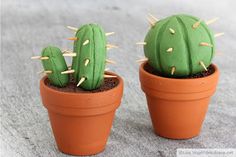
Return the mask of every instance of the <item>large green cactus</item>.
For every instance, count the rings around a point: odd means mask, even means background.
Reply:
[[[75,35],[76,39],[74,43],[74,52],[76,53],[76,57],[73,57],[72,68],[75,71],[73,75],[76,82],[84,82],[79,86],[86,90],[90,90],[95,89],[99,87],[103,81],[104,77],[104,73],[106,58],[106,38],[105,34],[103,30],[99,25],[95,24],[87,24],[79,28]]]
[[[68,70],[65,60],[60,49],[56,47],[50,46],[48,46],[42,50],[41,59],[44,70],[48,75],[49,82],[56,86],[61,87],[63,87],[67,85],[69,81],[69,77],[68,74],[61,74],[61,72]]]
[[[151,28],[146,36],[145,41],[144,49],[145,55],[148,59],[148,63],[160,73],[167,76],[179,77],[191,75],[202,71],[211,64],[212,59],[214,55],[215,47],[214,41],[214,37],[212,33],[209,29],[205,22],[195,17],[188,15],[174,15],[156,22]]]

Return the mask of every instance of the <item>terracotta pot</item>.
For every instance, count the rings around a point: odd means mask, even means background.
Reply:
[[[120,104],[123,91],[123,82],[122,78],[118,76],[119,84],[115,87],[107,91],[95,93],[78,93],[62,92],[48,87],[45,83],[46,77],[42,78],[40,82],[40,90],[42,101],[44,105],[48,110],[49,117],[54,135],[57,145],[60,151],[67,154],[76,155],[89,155],[96,154],[104,150],[109,135],[113,120],[116,109],[118,108]],[[113,72],[109,74],[115,75]]]
[[[200,133],[201,127],[205,117],[210,99],[216,89],[217,81],[218,83],[219,72],[216,66],[214,64],[213,66],[216,71],[212,74],[206,77],[190,79],[183,79],[167,78],[159,76],[154,75],[146,71],[144,68],[147,64],[147,61],[141,65],[139,70],[139,74],[141,85],[142,90],[145,92],[146,96],[151,119],[156,134],[163,137],[174,139],[186,139],[191,138],[196,136]]]

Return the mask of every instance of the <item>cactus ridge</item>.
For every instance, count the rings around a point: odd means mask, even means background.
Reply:
[[[204,69],[203,68],[200,63],[201,61],[207,68],[211,63],[212,59],[214,55],[215,47],[214,41],[214,37],[211,31],[205,23],[197,18],[192,16],[186,15],[174,15],[156,22],[155,24],[149,31],[146,36],[144,41],[145,41],[144,49],[145,55],[148,59],[149,64],[159,72],[165,75],[170,76],[177,77],[182,76],[186,76],[200,72]]]
[[[74,42],[74,52],[77,54],[76,57],[73,57],[72,65],[72,69],[76,70],[73,76],[77,83],[80,79],[85,78],[86,78],[84,82],[80,85],[83,89],[88,90],[95,89],[99,87],[103,81],[104,77],[105,64],[106,56],[106,38],[105,33],[101,27],[99,25],[95,24],[88,24],[83,26],[77,31],[75,36],[79,39],[75,41]]]
[[[48,76],[49,81],[54,85],[59,87],[63,87],[67,85],[69,81],[69,77],[68,74],[61,74],[61,72],[68,70],[65,60],[60,49],[56,47],[50,46],[48,46],[42,50],[41,56],[44,57],[48,57],[48,59],[46,60],[41,60],[42,62],[43,67],[45,71],[49,71],[51,72]]]
[[[181,18],[177,17],[176,18],[176,19],[181,26],[180,28],[183,33],[183,35],[182,33],[183,37],[186,47],[187,51],[186,51],[187,53],[186,54],[188,59],[187,60],[188,63],[187,63],[189,71],[189,74],[192,74],[192,68],[193,62],[192,64],[192,59],[190,51],[191,50],[189,42],[188,43],[189,39],[187,29],[187,28]],[[198,19],[195,19],[193,20],[198,21]]]

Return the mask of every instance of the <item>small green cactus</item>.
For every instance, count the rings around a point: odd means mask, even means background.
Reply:
[[[188,15],[174,15],[156,22],[152,26],[145,38],[144,51],[150,65],[154,68],[160,73],[167,76],[178,77],[186,76],[194,74],[208,69],[206,68],[210,65],[215,52],[214,34],[213,34],[205,22],[200,20],[199,18]]]
[[[87,24],[83,26],[76,32],[76,36],[75,34],[76,39],[74,42],[74,52],[76,53],[76,57],[73,57],[72,67],[75,71],[73,75],[75,80],[80,83],[78,83],[79,86],[81,83],[81,87],[86,90],[90,90],[95,89],[99,87],[103,81],[104,77],[105,64],[106,60],[106,38],[105,33],[101,27],[99,25],[95,24]]]
[[[61,72],[68,70],[65,60],[60,49],[56,47],[50,46],[48,46],[42,50],[41,59],[44,70],[44,72],[48,74],[48,78],[50,82],[54,85],[59,87],[63,87],[67,85],[69,81],[69,77],[68,74],[61,74]]]

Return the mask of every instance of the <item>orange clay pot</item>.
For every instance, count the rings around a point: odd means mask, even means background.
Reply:
[[[96,154],[104,150],[110,131],[114,117],[115,111],[120,106],[121,99],[123,92],[123,82],[122,78],[116,75],[119,80],[119,84],[115,87],[109,90],[103,92],[91,93],[77,93],[63,92],[50,88],[45,84],[45,80],[47,77],[42,78],[40,82],[40,90],[42,102],[48,111],[49,117],[54,135],[57,145],[60,151],[67,154],[76,155],[89,155]],[[113,72],[109,74],[115,75]]]
[[[166,78],[159,76],[154,75],[146,71],[143,67],[148,63],[146,62],[140,66],[139,73],[140,80],[142,89],[146,95],[148,106],[154,129],[156,134],[160,136],[172,139],[186,139],[191,138],[197,136],[200,132],[203,121],[208,108],[208,105],[211,97],[215,91],[218,80],[219,74],[218,68],[214,65],[213,66],[216,71],[212,74],[206,77],[190,79],[182,79]]]

